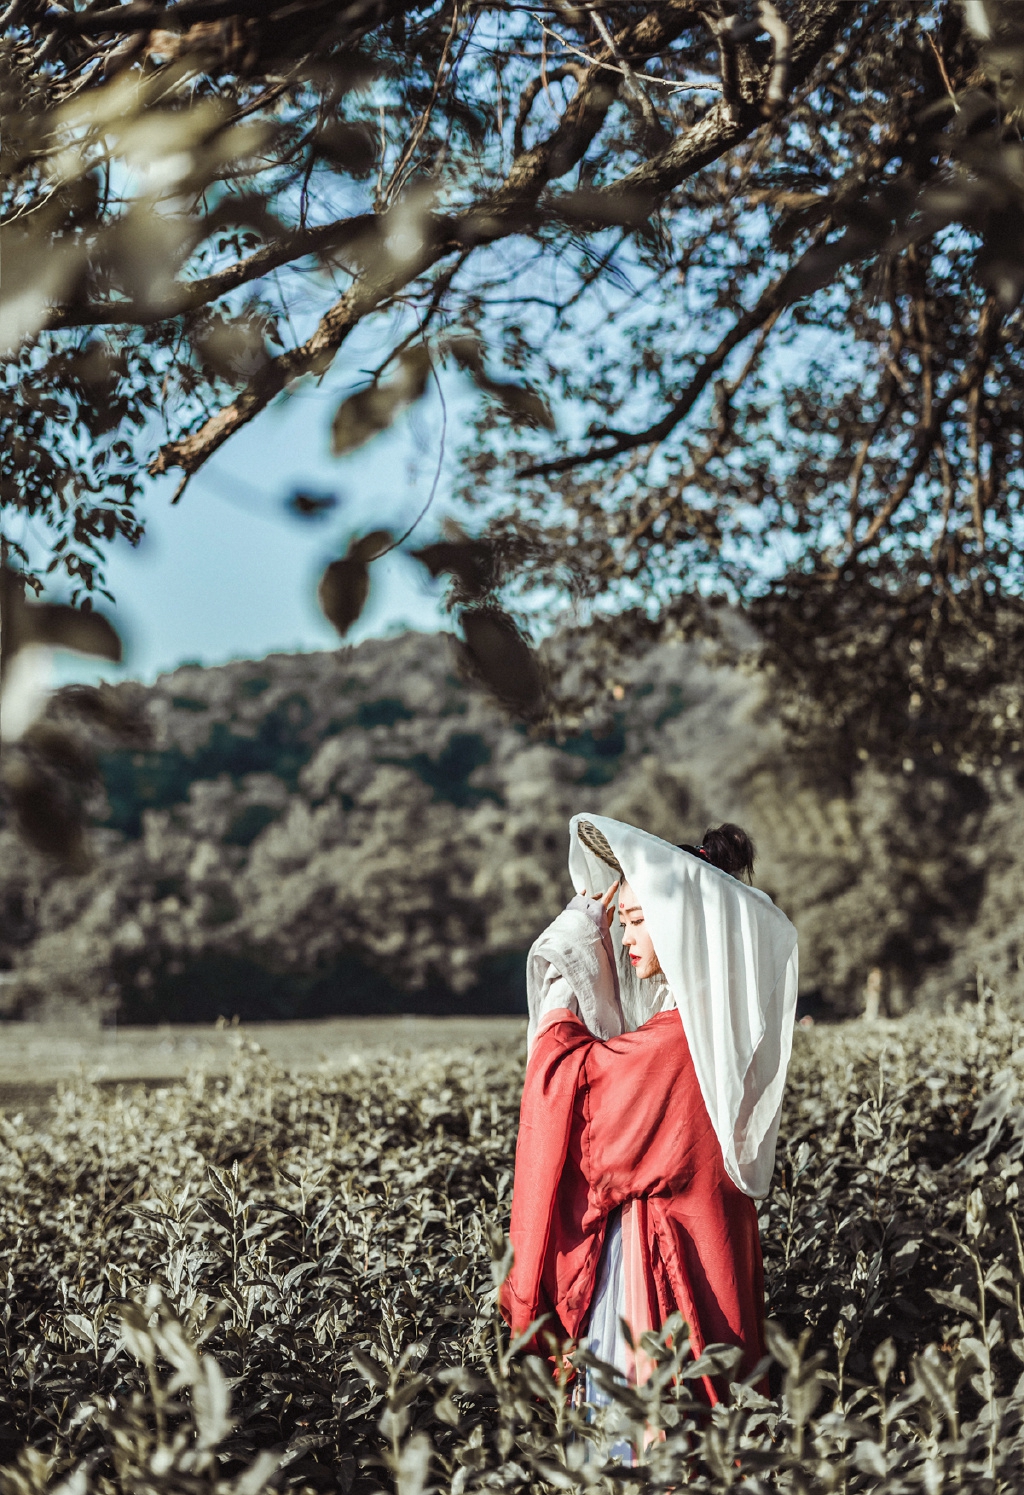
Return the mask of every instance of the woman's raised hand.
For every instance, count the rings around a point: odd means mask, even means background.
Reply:
[[[602,905],[607,926],[610,928],[614,911],[616,895],[622,881],[618,879],[598,898]],[[584,887],[580,892],[583,897],[588,896],[587,891]]]

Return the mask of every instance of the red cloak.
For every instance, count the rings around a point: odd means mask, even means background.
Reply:
[[[677,1309],[688,1324],[695,1355],[710,1343],[732,1343],[744,1351],[738,1375],[748,1375],[764,1354],[763,1270],[755,1202],[729,1179],[700,1090],[678,1011],[658,1014],[637,1030],[603,1042],[565,1008],[549,1014],[528,1062],[521,1108],[511,1222],[514,1266],[502,1292],[502,1312],[516,1336],[542,1315],[551,1315],[545,1328],[563,1339],[577,1340],[587,1323],[609,1211],[637,1200],[643,1272],[649,1303],[648,1322],[658,1327]],[[705,1381],[710,1399],[717,1400],[714,1386]]]

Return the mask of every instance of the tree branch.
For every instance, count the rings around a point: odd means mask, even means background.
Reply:
[[[835,565],[835,575],[872,544],[910,493],[928,461],[939,435],[942,425],[955,401],[983,380],[1003,320],[990,300],[983,309],[979,320],[976,355],[944,397],[932,404],[929,417],[919,425],[915,434],[915,448],[911,463],[900,482],[875,514],[863,536],[849,547],[845,557]]]
[[[704,450],[683,476],[675,483],[672,493],[645,516],[630,533],[623,548],[625,554],[650,532],[657,520],[678,502],[687,488],[697,482],[706,471],[710,462],[722,453],[732,426],[731,401],[756,366],[762,354],[771,328],[779,312],[773,312],[760,331],[757,341],[744,367],[733,380],[719,382],[717,389],[718,418],[716,428]],[[693,520],[710,528],[713,523],[711,514],[685,506]],[[622,565],[620,561],[618,569],[621,575]]]
[[[281,240],[264,246],[245,258],[206,277],[177,283],[177,299],[158,308],[130,301],[97,303],[54,309],[46,324],[49,330],[72,327],[114,325],[152,325],[200,308],[237,288],[309,254],[325,254],[357,242],[360,237],[376,232],[377,221],[372,214],[359,216],[299,231]]]
[[[281,0],[184,0],[173,6],[152,5],[142,0],[131,0],[128,4],[93,10],[50,12],[39,17],[36,23],[41,29],[66,34],[128,33],[155,30],[178,31],[191,24],[234,17],[245,19],[263,19],[285,6]],[[387,7],[379,0],[356,0],[336,17],[338,23],[372,24]],[[327,0],[309,6],[309,10],[328,11]]]
[[[784,105],[788,97],[792,40],[792,34],[790,28],[770,0],[760,0],[758,11],[763,26],[772,39],[773,47],[772,68],[762,108],[767,117],[774,116]]]
[[[733,103],[724,99],[715,104],[699,122],[663,150],[596,194],[610,201],[619,196],[648,192],[654,198],[672,190],[688,177],[733,147],[764,122],[760,101]],[[790,89],[804,81],[833,42],[845,7],[844,0],[810,0],[801,7],[793,32],[789,76]]]
[[[523,132],[534,102],[542,91],[546,92],[548,84],[560,81],[567,77],[572,77],[579,86],[588,71],[583,63],[569,62],[549,71],[543,76],[532,79],[526,84],[521,92],[513,136],[513,155],[520,155],[525,148]]]
[[[616,439],[603,447],[594,447],[585,452],[532,465],[517,472],[517,478],[528,478],[562,473],[598,461],[602,461],[642,446],[657,444],[664,440],[689,413],[715,374],[721,369],[731,352],[753,332],[773,320],[783,308],[784,300],[781,294],[785,279],[784,275],[766,289],[755,306],[740,317],[715,349],[704,358],[682,393],[658,422],[642,431],[633,433],[613,433]]]
[[[423,243],[415,258],[374,271],[368,270],[325,314],[314,333],[304,343],[269,361],[235,399],[195,431],[163,446],[149,466],[154,475],[179,467],[187,477],[278,395],[289,383],[306,373],[325,372],[345,339],[360,320],[447,255],[521,231],[544,185],[577,165],[602,125],[616,93],[604,79],[601,67],[591,66],[552,134],[515,159],[501,188],[454,220],[425,215],[422,225]],[[691,15],[688,5],[645,16],[622,36],[623,49],[633,53],[656,53],[683,30]],[[386,216],[376,220],[381,243],[386,239]]]

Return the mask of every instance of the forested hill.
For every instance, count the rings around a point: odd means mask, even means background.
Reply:
[[[57,872],[1,829],[1,993],[12,1015],[73,1003],[96,1004],[128,1021],[243,1019],[373,1012],[495,1012],[521,1009],[523,956],[533,937],[569,896],[566,866],[568,816],[586,808],[629,820],[676,841],[698,837],[708,821],[734,817],[751,828],[761,849],[757,878],[800,927],[804,992],[840,1010],[858,1005],[868,971],[878,965],[890,1009],[955,992],[978,973],[1003,988],[1019,981],[1024,922],[1018,890],[1024,859],[1017,834],[1024,800],[1013,781],[911,773],[888,779],[866,768],[850,791],[790,760],[757,684],[746,675],[714,667],[696,645],[663,645],[638,654],[588,728],[561,741],[532,734],[457,676],[446,637],[410,634],[332,653],[276,656],[214,668],[182,667],[145,691],[154,745],[106,755],[93,870],[82,877]]]

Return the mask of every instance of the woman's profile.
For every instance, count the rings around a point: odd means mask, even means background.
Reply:
[[[701,846],[676,846],[611,818],[576,815],[570,825],[570,876],[578,894],[532,946],[528,962],[528,1060],[520,1118],[511,1224],[514,1263],[501,1304],[515,1336],[540,1319],[557,1340],[581,1343],[629,1382],[646,1378],[639,1338],[678,1311],[688,1325],[694,1355],[710,1344],[734,1344],[742,1351],[736,1377],[750,1375],[764,1355],[764,1290],[756,1204],[769,1188],[792,1035],[797,983],[796,930],[766,895],[740,879],[752,872],[754,845],[739,827],[728,825],[706,832]],[[703,1384],[710,1402],[720,1394],[709,1376]]]

